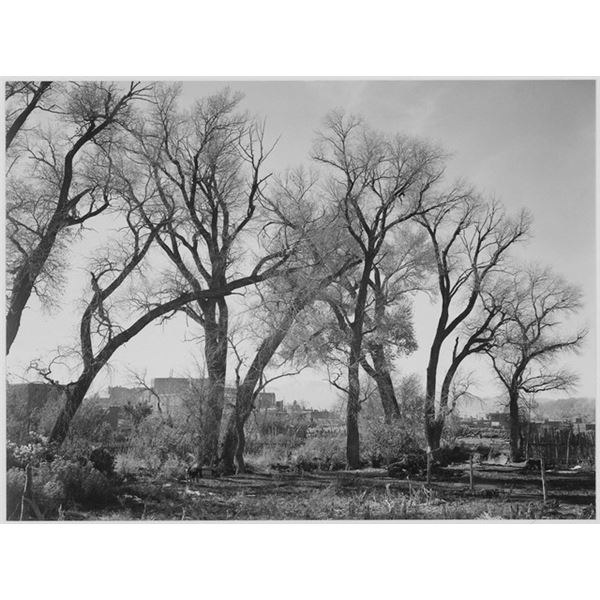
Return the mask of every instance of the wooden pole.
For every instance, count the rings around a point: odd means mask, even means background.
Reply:
[[[542,491],[544,505],[546,502],[546,497],[547,499],[546,490],[545,468],[543,453],[541,456],[540,463],[541,478],[542,486]]]
[[[567,435],[566,450],[566,459],[565,457],[566,467],[570,466],[569,465],[570,453],[570,441],[571,437],[572,429],[570,429]]]
[[[470,483],[470,491],[472,492],[474,491],[474,487],[473,466],[473,455],[471,452],[470,457],[470,471],[469,475]]]
[[[428,448],[427,457],[427,472],[426,481],[427,485],[430,485],[431,481],[431,452]]]

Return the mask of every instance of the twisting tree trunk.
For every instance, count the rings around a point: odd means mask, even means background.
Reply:
[[[384,423],[389,424],[400,418],[400,410],[390,373],[387,364],[384,353],[384,347],[380,344],[369,344],[369,352],[373,362],[373,366],[370,365],[364,356],[361,360],[361,365],[365,371],[376,383],[381,402],[384,413]]]
[[[347,271],[357,265],[357,259],[348,259],[334,272],[322,277],[307,288],[296,290],[294,296],[287,306],[286,311],[278,322],[274,330],[263,339],[243,380],[238,386],[234,410],[228,421],[222,446],[220,460],[223,471],[227,473],[234,472],[234,456],[237,463],[238,472],[244,472],[245,468],[243,456],[245,445],[244,427],[253,410],[255,399],[261,388],[261,381],[266,368],[289,332],[297,316],[316,298],[318,294]],[[310,249],[315,260],[315,264],[319,264],[318,255],[318,250],[309,242]]]
[[[90,386],[99,371],[98,366],[92,370],[85,371],[76,381],[63,387],[65,398],[64,404],[57,417],[49,437],[49,441],[59,446],[63,443],[67,436],[72,421],[77,411],[81,405]]]
[[[291,304],[282,320],[274,332],[267,336],[260,345],[242,383],[238,386],[234,410],[228,421],[221,450],[221,466],[224,472],[229,473],[234,472],[234,457],[236,457],[239,473],[244,471],[243,453],[245,441],[244,426],[252,411],[255,398],[259,390],[258,386],[265,369],[288,333],[297,314],[305,307],[310,299],[304,294],[300,294]]]

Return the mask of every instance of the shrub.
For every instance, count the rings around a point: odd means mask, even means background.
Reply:
[[[10,520],[18,519],[19,515],[21,500],[25,486],[26,480],[25,470],[20,468],[12,467],[7,470],[7,519]]]
[[[470,450],[463,445],[456,445],[452,446],[443,446],[434,453],[434,458],[437,464],[442,467],[457,463],[463,463],[468,461],[471,453]]]
[[[102,506],[108,503],[112,498],[112,487],[106,476],[95,468],[89,463],[84,464],[66,459],[58,459],[48,464],[48,471],[40,474],[43,479],[42,490],[47,483],[54,481],[62,485],[64,492],[63,502],[68,505],[78,504],[91,507]]]
[[[44,518],[55,518],[58,514],[59,507],[68,508],[78,507],[91,508],[100,508],[111,502],[114,498],[113,488],[107,477],[99,471],[89,462],[82,463],[72,459],[64,458],[57,458],[51,461],[40,462],[36,467],[32,468],[32,484],[31,488],[32,498]],[[12,519],[18,519],[20,514],[20,505],[25,486],[26,478],[25,468],[13,467],[7,472],[7,518]]]
[[[55,447],[48,443],[48,439],[44,436],[35,432],[29,432],[29,434],[24,442],[19,444],[9,441],[7,444],[7,469],[14,467],[25,468],[28,463],[34,466],[40,464],[41,461],[50,460],[54,457]]]
[[[398,478],[402,478],[413,475],[421,476],[426,472],[427,464],[427,457],[425,451],[420,450],[416,452],[400,456],[398,461],[391,464],[387,467],[388,476]]]
[[[296,464],[304,467],[311,465],[321,470],[335,470],[344,469],[346,462],[346,454],[345,449],[346,443],[344,437],[322,437],[320,438],[309,438],[298,450],[296,456]]]
[[[104,448],[95,448],[90,454],[90,460],[95,469],[107,476],[111,476],[114,472],[114,466],[115,460],[113,455],[109,451]]]
[[[115,440],[115,433],[108,421],[108,410],[94,405],[84,405],[77,412],[70,427],[63,447],[72,452],[76,452],[87,454],[90,450],[96,446],[110,446]]]
[[[172,454],[162,464],[157,473],[159,477],[166,480],[181,479],[185,478],[187,475],[188,466],[187,462],[180,457]]]
[[[363,456],[369,460],[372,466],[377,467],[400,461],[407,454],[421,452],[420,444],[411,432],[407,431],[403,424],[397,423],[388,424],[378,421],[368,421],[364,426],[361,448]]]

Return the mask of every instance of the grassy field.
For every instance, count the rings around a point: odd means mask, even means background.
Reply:
[[[387,477],[384,469],[314,473],[261,473],[202,479],[191,483],[183,480],[155,481],[147,475],[132,476],[119,485],[116,502],[100,511],[67,511],[60,514],[62,519],[139,520],[360,520],[563,519],[595,519],[595,476],[593,471],[561,471],[547,473],[547,501],[543,503],[539,473],[530,473],[508,466],[479,466],[475,472],[474,489],[470,490],[468,465],[458,465],[450,468],[437,470],[433,481],[428,485],[423,481],[398,480]]]

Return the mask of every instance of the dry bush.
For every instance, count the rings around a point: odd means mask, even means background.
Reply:
[[[346,462],[346,442],[344,437],[319,437],[309,439],[296,451],[295,462],[298,466],[312,465],[319,470],[337,470],[345,468]]]

